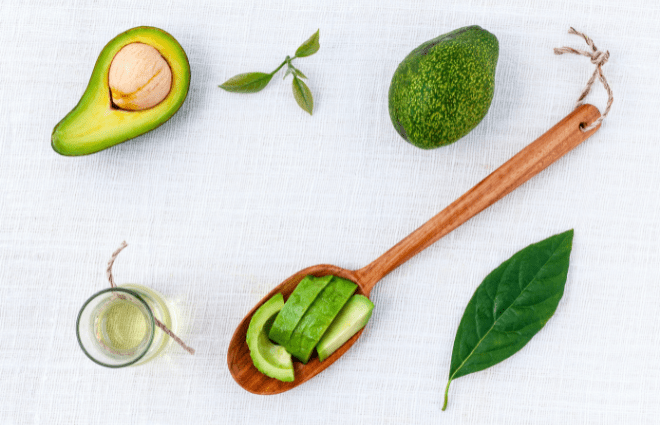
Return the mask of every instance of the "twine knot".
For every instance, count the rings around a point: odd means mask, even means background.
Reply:
[[[595,45],[592,39],[585,34],[577,31],[571,27],[568,32],[572,34],[581,36],[592,50],[581,50],[568,47],[555,48],[554,53],[558,55],[569,53],[581,55],[589,57],[592,64],[597,66],[587,83],[585,88],[576,102],[576,108],[584,104],[584,98],[588,95],[595,80],[598,77],[608,94],[608,100],[606,108],[602,115],[590,125],[581,129],[585,132],[595,128],[600,125],[609,112],[613,101],[613,93],[602,71],[602,67],[608,60],[610,55],[608,51],[601,51]]]
[[[591,63],[598,66],[601,66],[607,62],[609,58],[609,51],[605,51],[605,52],[598,50],[591,56]]]

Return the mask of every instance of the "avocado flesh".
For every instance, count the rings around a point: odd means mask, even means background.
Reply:
[[[282,346],[274,344],[268,339],[268,331],[274,320],[276,315],[284,307],[284,301],[282,293],[278,293],[263,304],[252,316],[246,335],[246,340],[254,366],[262,373],[272,378],[285,382],[292,382],[294,379],[294,371],[291,356]]]
[[[274,322],[270,330],[269,335],[270,339],[281,345],[286,345],[295,329],[305,313],[314,301],[331,280],[333,276],[330,275],[321,277],[307,276],[301,280],[289,297]]]
[[[285,346],[287,351],[304,363],[308,362],[314,349],[325,332],[342,308],[348,301],[357,288],[357,284],[335,276],[320,294],[305,313]]]
[[[51,141],[53,149],[61,155],[74,156],[94,153],[143,134],[157,127],[169,119],[182,105],[187,95],[190,83],[190,68],[186,54],[177,41],[165,31],[152,27],[137,27],[120,34],[109,42],[103,49],[98,58],[87,87],[81,99],[74,109],[56,125],[53,131]],[[112,104],[108,80],[108,74],[112,60],[119,51],[128,44],[137,42],[146,44],[156,48],[167,62],[172,72],[172,86],[166,98],[152,108],[138,111],[121,110]]]
[[[471,26],[458,29],[428,41],[416,48],[400,63],[393,76],[388,94],[390,118],[397,132],[408,142],[422,149],[432,149],[453,143],[469,133],[485,116],[490,106],[494,93],[495,73],[499,52],[498,40],[493,34],[477,26]]]
[[[353,295],[335,318],[318,343],[316,349],[321,362],[326,359],[335,351],[366,325],[372,314],[374,305],[368,298],[362,295]]]

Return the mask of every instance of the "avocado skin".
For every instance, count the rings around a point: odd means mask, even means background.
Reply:
[[[356,283],[334,276],[331,281],[318,296],[307,310],[293,332],[289,340],[285,346],[286,350],[305,364],[308,362],[312,352],[333,320],[338,315],[342,308],[348,301],[357,288]]]
[[[140,26],[125,31],[108,42],[99,55],[86,89],[77,105],[55,126],[51,135],[51,146],[56,153],[65,156],[76,156],[92,154],[141,135],[163,124],[177,112],[187,97],[190,84],[190,66],[186,53],[176,39],[164,30],[147,26]],[[112,103],[108,81],[108,72],[113,58],[122,47],[134,42],[145,43],[156,48],[169,64],[172,72],[172,87],[167,97],[159,104],[149,109],[138,111],[119,110]]]
[[[412,51],[400,64],[393,75],[388,94],[390,118],[397,132],[408,142],[422,149],[432,149],[453,143],[469,133],[485,116],[493,99],[495,73],[499,52],[498,40],[494,35],[478,26],[469,26],[452,31],[424,43]]]
[[[331,282],[333,276],[329,275],[324,277],[307,276],[301,281],[290,295],[281,311],[278,314],[269,332],[269,338],[280,345],[285,346],[289,340],[297,325],[300,321],[305,313],[325,287]]]

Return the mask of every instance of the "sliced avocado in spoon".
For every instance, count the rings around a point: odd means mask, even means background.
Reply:
[[[246,335],[246,340],[254,366],[262,373],[272,378],[285,382],[292,382],[294,379],[294,371],[291,356],[282,346],[274,344],[268,339],[268,331],[274,320],[276,315],[284,307],[284,301],[282,293],[278,293],[271,298],[258,309],[252,317]]]
[[[318,343],[316,347],[320,362],[326,359],[361,329],[365,326],[372,314],[374,305],[368,298],[362,295],[353,295],[339,313],[331,324]]]
[[[348,301],[357,288],[356,284],[350,281],[334,276],[331,281],[319,295],[306,312],[296,327],[291,337],[285,346],[287,351],[304,363],[307,363],[314,349],[321,338],[342,308]]]
[[[284,306],[281,311],[277,316],[270,330],[269,335],[270,339],[281,345],[286,345],[295,329],[305,313],[309,308],[321,292],[328,284],[332,279],[332,275],[317,277],[311,275],[304,277],[288,298]]]
[[[167,121],[180,107],[186,98],[190,83],[190,67],[186,54],[178,42],[168,32],[152,27],[136,27],[118,35],[105,46],[99,55],[87,87],[78,104],[55,126],[51,138],[52,148],[61,155],[71,156],[91,154],[138,136],[155,128]]]

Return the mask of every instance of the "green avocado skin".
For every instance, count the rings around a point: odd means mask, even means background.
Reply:
[[[285,347],[296,327],[305,313],[309,308],[324,288],[329,284],[333,277],[332,275],[322,277],[306,276],[297,286],[287,300],[282,309],[278,314],[269,332],[269,338],[280,345]]]
[[[390,117],[398,133],[408,142],[422,149],[432,149],[453,143],[469,133],[485,116],[493,99],[495,74],[499,51],[498,40],[494,35],[478,26],[469,26],[452,31],[424,43],[412,51],[400,64],[393,75],[388,95]]]
[[[334,276],[330,282],[318,296],[307,310],[293,332],[285,347],[287,351],[304,363],[308,362],[314,349],[326,331],[343,307],[348,301],[357,288],[356,284],[347,280]]]

